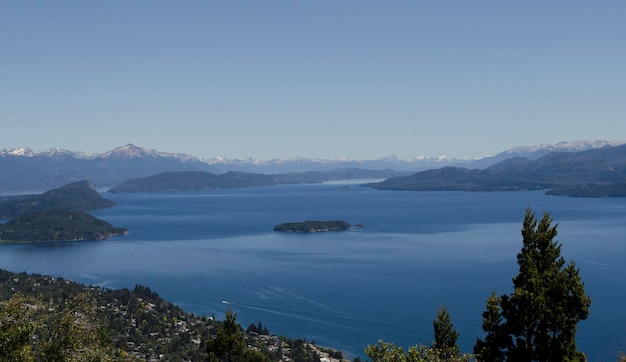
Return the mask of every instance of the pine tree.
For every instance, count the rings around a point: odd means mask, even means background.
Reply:
[[[409,347],[406,353],[402,347],[379,340],[378,345],[368,345],[365,352],[372,362],[468,362],[474,360],[472,355],[465,354],[461,354],[457,342],[459,334],[454,328],[449,313],[444,306],[439,311],[435,320],[433,320],[434,334],[434,343],[429,347],[421,344]]]
[[[486,311],[483,315],[483,328],[487,334],[485,340],[478,340],[474,350],[479,360],[552,361],[580,361],[586,359],[584,354],[577,351],[575,336],[578,322],[587,318],[591,301],[584,291],[584,284],[573,261],[567,264],[561,254],[561,244],[554,240],[557,234],[557,225],[552,226],[552,219],[548,213],[544,213],[542,219],[538,221],[533,211],[527,209],[522,229],[523,247],[517,257],[520,273],[513,279],[514,293],[497,298],[493,295],[489,298]]]
[[[511,346],[511,338],[504,333],[504,327],[502,321],[502,314],[500,304],[501,298],[496,296],[494,291],[487,301],[487,306],[486,310],[483,314],[483,321],[482,328],[487,333],[485,341],[478,340],[474,349],[474,353],[483,361],[501,362],[505,361],[505,357],[502,348]]]
[[[442,360],[451,360],[459,356],[460,352],[457,342],[460,333],[454,329],[448,310],[443,306],[438,313],[436,318],[433,322],[434,332],[434,339],[433,347]]]
[[[220,325],[214,338],[208,341],[207,346],[207,351],[209,355],[209,362],[223,361],[226,362],[238,362],[244,360],[244,354],[246,349],[246,345],[244,337],[240,330],[239,324],[236,321],[236,315],[229,309],[226,313],[223,323]]]

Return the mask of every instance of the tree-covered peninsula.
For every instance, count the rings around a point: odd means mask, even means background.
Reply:
[[[40,194],[36,194],[9,196],[0,197],[0,219],[8,219],[25,214],[60,209],[82,211],[91,211],[115,206],[115,202],[101,197],[92,181],[85,180],[68,184],[59,188],[50,190]]]
[[[313,221],[293,222],[285,223],[277,225],[273,228],[274,231],[293,232],[312,232],[335,231],[349,230],[351,228],[350,224],[344,221],[338,220],[333,221]]]
[[[22,215],[14,218],[6,223],[0,225],[0,241],[5,242],[41,242],[64,241],[99,240],[105,239],[110,237],[127,233],[126,229],[116,227],[85,212],[69,210],[49,210],[51,211],[40,212]]]
[[[266,175],[262,174],[230,171],[222,174],[218,174],[202,171],[183,171],[162,173],[146,177],[127,180],[109,190],[110,193],[145,193],[168,192],[195,191],[249,187],[272,186],[286,184],[295,184],[320,183],[333,180],[362,179],[369,178],[384,178],[407,174],[388,170],[370,170],[354,168],[338,169],[326,171],[312,171],[300,173],[296,172],[291,173]]]
[[[133,193],[156,192],[173,192],[188,191],[235,188],[240,187],[265,186],[277,185],[278,181],[272,176],[239,172],[229,172],[222,174],[214,174],[209,172],[199,171],[184,171],[182,172],[168,172],[142,178],[128,180],[110,189],[108,192],[113,193]]]

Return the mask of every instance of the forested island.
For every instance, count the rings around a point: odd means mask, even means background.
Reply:
[[[9,196],[0,197],[0,219],[9,219],[21,215],[58,209],[82,211],[91,211],[116,206],[115,202],[101,197],[97,190],[95,185],[90,181],[84,180],[65,185],[59,188],[50,190],[40,194],[36,194]]]
[[[128,180],[110,189],[108,192],[115,193],[167,192],[194,191],[203,190],[237,188],[241,187],[264,186],[277,185],[278,181],[275,177],[266,175],[237,172],[229,172],[222,174],[214,174],[209,172],[199,171],[183,171],[179,172],[172,172],[162,173],[147,177]]]
[[[89,211],[115,206],[114,202],[101,197],[92,181],[85,180],[73,183],[39,194],[0,197],[0,219],[9,219],[8,222],[0,224],[0,242],[42,242],[65,241],[100,240],[127,233],[126,229],[116,227],[87,213]]]
[[[69,210],[52,210],[48,211],[27,214],[16,217],[5,223],[0,225],[0,242],[42,242],[65,241],[100,240],[109,238],[113,236],[126,234],[127,230],[123,228],[118,228],[85,212]]]
[[[313,232],[336,231],[348,230],[352,227],[350,224],[344,221],[338,220],[333,221],[313,221],[293,222],[285,223],[277,225],[273,228],[274,231],[291,232]]]

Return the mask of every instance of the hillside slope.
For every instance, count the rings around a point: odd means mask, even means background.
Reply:
[[[455,190],[464,191],[503,191],[551,189],[553,194],[569,196],[586,196],[590,197],[609,196],[626,196],[626,145],[622,145],[571,153],[559,152],[547,154],[535,160],[521,159],[509,159],[482,170],[451,167],[420,172],[404,177],[391,178],[382,182],[363,185],[374,189],[428,191]]]
[[[35,194],[12,196],[6,196],[0,197],[0,219],[7,219],[24,214],[38,212],[43,212],[56,209],[61,209],[81,211],[91,211],[115,206],[115,202],[102,198],[91,181],[84,180],[65,185],[57,189],[53,189],[40,194]]]
[[[63,241],[100,240],[109,238],[113,236],[125,234],[127,230],[122,228],[118,228],[85,212],[68,210],[48,210],[50,211],[31,213],[18,216],[6,223],[0,225],[0,241],[7,242],[40,242]]]

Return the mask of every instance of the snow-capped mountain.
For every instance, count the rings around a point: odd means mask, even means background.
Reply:
[[[0,157],[7,156],[38,157],[68,156],[79,159],[87,159],[87,160],[99,158],[135,158],[150,157],[155,158],[160,157],[167,158],[171,158],[189,161],[199,161],[198,157],[180,153],[173,153],[159,152],[153,149],[149,149],[136,146],[132,144],[118,147],[104,153],[99,154],[93,153],[86,153],[79,151],[72,151],[60,148],[56,148],[40,151],[34,151],[29,148],[24,148],[4,149],[0,150]]]
[[[621,145],[626,143],[624,140],[600,140],[591,139],[587,140],[580,140],[568,142],[561,142],[553,145],[545,144],[530,146],[517,146],[503,152],[500,154],[510,154],[519,157],[519,155],[527,155],[523,157],[537,158],[544,154],[552,152],[578,152],[587,150]]]
[[[26,148],[0,150],[0,192],[16,191],[45,190],[62,186],[71,182],[89,179],[100,187],[113,186],[127,179],[143,177],[159,173],[192,170],[216,172],[211,166],[195,157],[183,154],[157,152],[129,144],[101,154],[90,154],[65,150],[58,148],[42,151],[36,151]]]
[[[184,162],[201,162],[201,160],[194,156],[182,153],[174,153],[160,152],[153,149],[149,149],[136,146],[132,144],[127,144],[127,145],[115,148],[105,153],[93,155],[93,158],[99,158],[103,159],[108,158],[123,158],[127,159],[138,158],[158,158],[175,159]]]
[[[482,169],[507,159],[514,158],[526,158],[531,160],[535,160],[547,154],[554,152],[579,152],[594,149],[617,146],[626,144],[626,140],[601,140],[589,139],[587,140],[579,140],[568,142],[560,142],[556,144],[544,144],[528,146],[517,146],[509,149],[490,157],[486,157],[470,162],[466,167]]]
[[[319,171],[330,170],[338,168],[361,168],[377,170],[388,169],[392,169],[398,171],[416,171],[436,167],[440,167],[465,164],[468,160],[452,158],[447,156],[434,157],[422,156],[406,159],[400,159],[393,155],[387,157],[376,159],[351,159],[344,157],[322,158],[309,158],[299,157],[282,159],[260,160],[254,158],[250,158],[242,160],[236,159],[229,159],[221,156],[203,161],[216,168],[224,171],[231,170],[247,172],[270,173],[305,172],[308,171]]]
[[[0,149],[0,192],[8,192],[28,190],[45,190],[88,178],[100,187],[114,186],[128,179],[144,177],[166,172],[186,171],[190,170],[217,173],[232,171],[269,174],[300,172],[355,168],[373,170],[383,170],[388,169],[403,172],[412,172],[448,166],[457,166],[471,168],[485,168],[506,159],[517,157],[534,159],[551,152],[575,152],[624,144],[626,141],[614,140],[582,140],[584,141],[563,142],[553,145],[520,146],[509,149],[494,156],[480,159],[459,159],[446,156],[435,157],[419,156],[407,159],[400,159],[393,155],[373,160],[357,159],[349,159],[344,157],[322,158],[308,158],[298,157],[287,159],[259,160],[252,157],[243,160],[226,158],[221,156],[204,160],[188,154],[161,152],[128,144],[100,154],[86,153],[57,148],[41,151],[34,151],[28,148]]]

